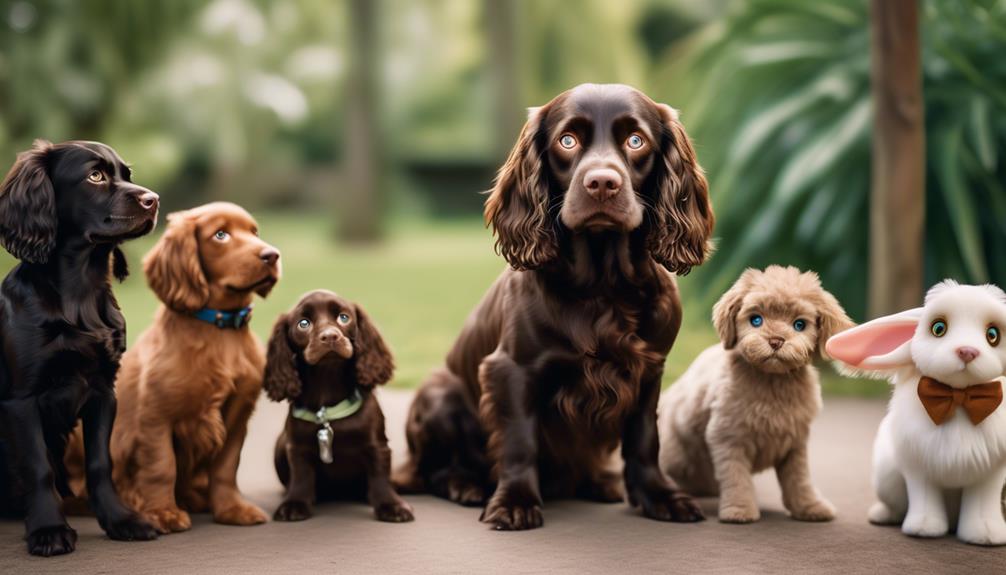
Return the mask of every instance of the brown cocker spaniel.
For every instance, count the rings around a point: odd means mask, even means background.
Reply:
[[[489,496],[481,519],[499,529],[526,529],[542,526],[542,497],[577,497],[606,502],[623,501],[623,484],[607,464],[621,443],[627,499],[648,517],[668,521],[696,521],[703,517],[697,505],[665,478],[658,467],[657,402],[664,362],[681,326],[681,307],[674,273],[683,274],[706,259],[714,220],[705,178],[675,110],[623,85],[580,85],[533,110],[486,203],[484,216],[497,235],[497,248],[510,264],[469,318],[444,367],[432,375],[417,394],[406,426],[411,459],[395,478],[403,489],[424,489],[463,504],[481,504]]]
[[[143,260],[148,283],[162,303],[152,324],[124,356],[117,380],[118,410],[111,441],[113,477],[121,495],[162,533],[184,531],[192,525],[188,512],[212,512],[215,522],[247,526],[268,521],[264,512],[241,496],[236,483],[236,472],[248,422],[261,391],[265,356],[261,343],[248,326],[253,295],[266,296],[280,277],[279,251],[259,238],[256,221],[242,208],[231,203],[217,202],[169,215],[167,231]]]
[[[304,295],[294,308],[276,321],[269,343],[264,388],[272,401],[290,401],[290,412],[275,448],[275,464],[278,475],[288,492],[274,515],[275,520],[296,521],[310,518],[315,500],[341,498],[366,499],[373,508],[376,518],[382,521],[404,522],[413,520],[412,508],[397,495],[390,482],[391,453],[387,443],[383,414],[372,389],[390,380],[394,369],[393,358],[378,330],[360,306],[326,290],[317,290]]]

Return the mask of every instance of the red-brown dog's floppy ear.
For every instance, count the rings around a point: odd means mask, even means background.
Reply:
[[[718,300],[713,309],[713,322],[725,349],[731,349],[737,345],[737,330],[736,325],[743,301],[750,288],[751,281],[755,275],[762,272],[752,269],[747,269],[726,293]]]
[[[31,263],[46,263],[55,246],[57,225],[56,201],[54,189],[47,172],[46,159],[53,146],[49,141],[36,140],[32,149],[21,153],[0,186],[0,241],[5,249],[18,259]]]
[[[193,312],[205,306],[209,298],[209,287],[199,258],[196,221],[185,212],[176,212],[168,216],[168,226],[161,238],[143,259],[144,270],[150,287],[161,300],[171,309],[182,312]]]
[[[271,400],[278,401],[296,398],[301,394],[301,382],[296,367],[296,355],[290,345],[288,335],[288,328],[289,314],[283,314],[276,320],[268,343],[267,358],[263,381],[263,388]]]
[[[557,238],[548,214],[549,200],[546,176],[543,172],[542,157],[545,150],[539,150],[536,142],[539,130],[548,111],[548,106],[529,110],[529,118],[507,160],[497,175],[494,187],[485,203],[484,214],[486,224],[492,227],[496,237],[495,248],[513,268],[519,270],[535,269],[558,256]]]
[[[683,275],[687,274],[693,266],[701,265],[712,251],[711,237],[715,221],[708,191],[708,185],[702,169],[698,162],[691,142],[674,109],[664,104],[655,104],[664,126],[662,176],[659,185],[659,195],[655,203],[655,227],[649,235],[648,246],[653,257],[670,271]]]
[[[357,317],[357,335],[353,343],[355,368],[357,383],[362,386],[370,387],[387,383],[392,378],[394,370],[394,361],[391,353],[376,327],[360,306],[356,304],[355,308]]]

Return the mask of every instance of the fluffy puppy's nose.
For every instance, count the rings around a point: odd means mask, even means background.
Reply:
[[[969,363],[976,359],[980,354],[979,350],[973,347],[967,346],[962,346],[956,350],[957,355],[965,364]]]
[[[272,247],[268,247],[263,249],[260,253],[260,257],[265,264],[271,266],[275,264],[279,260],[280,254],[278,250]]]
[[[773,350],[778,350],[785,344],[785,339],[778,337],[771,337],[767,339],[769,344]]]
[[[589,195],[598,200],[603,202],[615,196],[620,190],[622,186],[622,177],[617,171],[609,168],[600,168],[589,170],[584,177],[583,184]]]
[[[138,193],[134,196],[136,200],[144,210],[149,211],[157,209],[159,202],[159,196],[155,193],[149,190],[144,190]]]

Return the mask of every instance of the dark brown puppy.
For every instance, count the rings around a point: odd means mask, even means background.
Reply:
[[[302,521],[312,516],[312,505],[316,500],[340,498],[366,499],[373,507],[377,520],[403,523],[413,519],[412,509],[395,491],[390,482],[390,451],[385,433],[384,415],[372,393],[374,386],[386,383],[393,375],[393,359],[378,330],[359,306],[329,291],[317,290],[305,295],[292,310],[277,320],[270,338],[264,384],[268,396],[275,401],[290,400],[290,414],[275,447],[275,466],[281,482],[288,488],[285,499],[273,516],[281,521]],[[325,444],[320,444],[319,433],[328,437]],[[318,412],[330,408],[319,418]]]
[[[479,504],[496,484],[481,519],[500,529],[527,529],[542,525],[542,496],[576,496],[599,501],[622,501],[624,491],[617,475],[606,467],[621,442],[627,498],[649,518],[691,522],[703,518],[695,503],[666,480],[657,467],[658,439],[655,418],[664,360],[678,333],[682,311],[673,272],[683,274],[706,259],[714,219],[703,174],[676,111],[622,85],[582,85],[562,94],[531,114],[485,205],[485,217],[497,235],[497,248],[510,264],[470,316],[443,369],[433,374],[421,389],[411,409],[407,430],[411,459],[395,478],[404,489],[425,489],[463,504]]]
[[[75,549],[76,533],[67,523],[60,508],[60,496],[71,495],[62,461],[68,435],[81,418],[86,456],[86,477],[92,510],[110,539],[147,540],[157,537],[154,528],[121,502],[112,481],[109,442],[117,405],[114,384],[126,343],[125,322],[111,288],[112,275],[121,281],[128,273],[120,243],[149,233],[156,223],[158,195],[132,182],[130,169],[111,147],[95,142],[72,141],[54,145],[39,139],[31,150],[21,153],[0,187],[0,243],[22,262],[6,276],[0,289],[0,421],[3,425],[0,441],[0,499],[9,500],[26,515],[26,541],[30,554],[48,556],[69,553]],[[9,470],[11,485],[4,481]]]

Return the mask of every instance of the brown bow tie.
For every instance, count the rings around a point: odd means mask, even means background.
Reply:
[[[1003,398],[1002,384],[998,381],[975,385],[960,389],[949,386],[929,377],[922,377],[918,386],[918,395],[929,416],[936,425],[940,425],[952,416],[956,407],[960,406],[964,408],[973,425],[977,425],[997,409]]]

